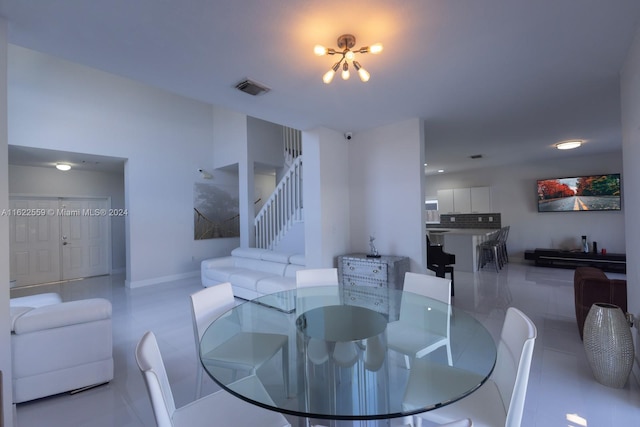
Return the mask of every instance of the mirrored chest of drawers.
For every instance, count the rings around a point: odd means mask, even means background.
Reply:
[[[396,318],[399,308],[389,304],[388,289],[402,290],[405,272],[409,271],[410,261],[408,257],[396,256],[382,256],[378,258],[368,257],[364,254],[355,253],[339,256],[337,260],[339,280],[342,285],[344,298],[351,304],[366,307],[388,315],[391,319]]]

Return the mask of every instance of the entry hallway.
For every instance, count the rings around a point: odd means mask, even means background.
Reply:
[[[550,269],[512,263],[497,273],[489,267],[475,274],[456,272],[454,305],[470,311],[492,332],[494,339],[498,337],[507,306],[518,307],[535,322],[538,330],[522,427],[612,427],[637,425],[640,414],[640,389],[632,376],[624,389],[614,389],[601,385],[594,380],[587,362],[576,325],[573,300],[573,270]],[[65,301],[93,297],[103,297],[111,300],[113,307],[113,322],[115,377],[111,383],[74,395],[65,394],[17,405],[17,427],[138,427],[155,425],[145,387],[134,358],[134,347],[144,332],[150,329],[156,333],[166,364],[177,405],[182,406],[195,398],[196,360],[188,295],[202,288],[199,277],[132,290],[125,289],[123,276],[108,276],[60,284],[12,290],[11,297],[46,292],[59,292]],[[208,378],[203,391],[212,393],[217,388]],[[291,419],[292,425],[297,425],[297,420]],[[610,277],[623,277],[609,273]]]

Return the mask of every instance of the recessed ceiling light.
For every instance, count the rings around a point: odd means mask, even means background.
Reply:
[[[436,172],[440,173],[443,173],[444,171],[445,170],[441,169]]]
[[[63,171],[67,171],[71,169],[71,166],[68,164],[57,163],[56,166],[57,169]]]
[[[567,140],[569,141],[565,141],[558,143],[555,145],[557,149],[564,150],[574,149],[579,147],[583,144],[581,140]]]

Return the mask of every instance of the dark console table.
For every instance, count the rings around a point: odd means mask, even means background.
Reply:
[[[604,271],[626,273],[626,254],[606,253],[608,254],[591,253],[586,253],[578,251],[573,251],[546,249],[525,250],[525,260],[530,260],[535,261],[536,266],[554,267],[563,268],[574,268],[582,266],[589,266],[599,268]]]

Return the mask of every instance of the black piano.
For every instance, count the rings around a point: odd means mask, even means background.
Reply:
[[[454,273],[453,264],[455,264],[455,256],[456,255],[444,252],[442,246],[438,245],[432,245],[427,235],[427,268],[432,271],[435,272],[437,277],[445,278],[445,273],[451,273],[451,294],[454,295]]]

